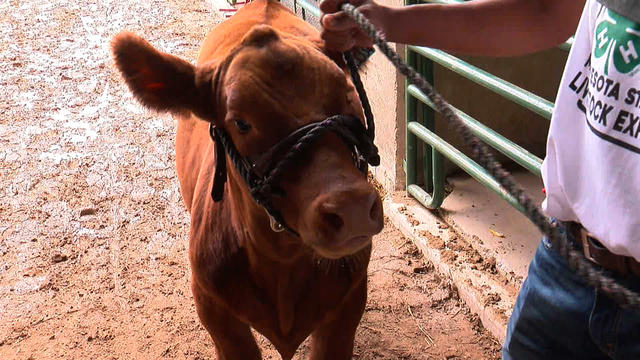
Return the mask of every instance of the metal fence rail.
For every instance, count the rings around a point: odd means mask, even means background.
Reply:
[[[414,46],[408,46],[409,50],[413,51],[472,81],[489,89],[500,95],[521,105],[550,120],[553,108],[553,103],[500,78],[499,78],[464,61],[443,51],[424,47]]]

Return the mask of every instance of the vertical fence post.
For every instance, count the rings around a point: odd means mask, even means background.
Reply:
[[[407,91],[405,91],[406,129],[405,165],[404,165],[406,176],[406,186],[408,191],[409,186],[416,184],[417,180],[416,172],[417,154],[417,138],[413,133],[409,131],[408,123],[417,117],[417,100]],[[406,60],[410,66],[414,66],[416,61],[417,55],[407,48],[406,53]],[[408,81],[405,78],[405,86],[409,85]]]
[[[435,131],[435,113],[431,108],[418,101],[407,89],[410,84],[405,81],[406,130],[406,156],[404,165],[406,176],[407,191],[413,196],[417,196],[416,192],[420,193],[418,200],[427,207],[433,209],[440,207],[444,198],[444,176],[443,155],[424,142],[420,142],[422,149],[422,157],[424,189],[418,189],[417,180],[417,160],[418,144],[416,135],[409,131],[408,126],[410,122],[418,121],[422,125],[431,131]],[[433,84],[433,61],[421,56],[407,47],[406,58],[409,65],[417,69],[429,82]],[[414,0],[405,0],[406,5],[414,4]]]
[[[422,143],[423,171],[423,176],[425,188],[428,192],[433,192],[434,186],[432,179],[433,169],[432,155],[434,151],[430,145]],[[428,82],[433,83],[433,63],[423,57],[417,57],[416,68]],[[432,131],[434,131],[435,127],[434,111],[420,102],[419,107],[422,120],[421,122],[423,126]]]
[[[430,208],[438,208],[444,199],[444,183],[445,177],[443,155],[431,147],[428,143],[423,143],[423,174],[426,191],[431,193],[431,204]],[[434,84],[434,66],[433,61],[419,55],[418,60],[418,70],[429,83]],[[422,118],[422,125],[433,132],[435,132],[435,110],[420,101],[420,106]]]

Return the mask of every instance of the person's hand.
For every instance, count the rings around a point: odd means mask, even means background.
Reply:
[[[370,37],[360,30],[359,26],[345,13],[338,8],[347,1],[343,0],[323,0],[319,6],[323,14],[321,18],[321,24],[323,28],[321,33],[321,37],[325,42],[325,46],[328,50],[341,51],[345,51],[350,50],[355,47],[371,47],[373,43]],[[389,8],[376,4],[373,0],[349,0],[348,2],[357,7],[360,12],[377,28],[385,32],[384,25],[385,13]]]

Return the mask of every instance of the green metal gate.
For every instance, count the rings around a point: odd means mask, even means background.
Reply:
[[[407,192],[427,207],[433,209],[440,207],[445,197],[443,155],[485,186],[495,192],[519,211],[523,211],[515,199],[503,190],[495,179],[477,163],[437,135],[434,131],[435,127],[433,105],[419,89],[407,83],[405,87],[406,104],[406,157],[403,164],[406,175]],[[433,85],[433,67],[436,63],[528,109],[550,121],[554,104],[532,93],[493,75],[443,51],[419,46],[407,46],[406,57],[408,63],[421,73]],[[471,129],[473,133],[487,144],[537,176],[541,176],[542,160],[525,149],[463,112],[454,108],[455,111]],[[419,145],[418,141],[423,141],[422,152],[424,186],[417,183],[418,177]],[[425,2],[447,4],[462,3],[462,0],[431,0]],[[565,50],[570,50],[572,43],[572,38],[559,47]],[[405,0],[407,5],[422,3],[421,1]]]

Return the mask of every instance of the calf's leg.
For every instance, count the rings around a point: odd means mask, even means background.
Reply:
[[[309,360],[349,360],[352,358],[355,335],[356,330],[365,309],[367,294],[366,277],[358,287],[354,289],[341,308],[332,319],[322,325],[313,332],[312,339],[311,352],[309,356]]]
[[[232,315],[230,311],[212,301],[208,296],[200,294],[197,289],[193,289],[193,294],[197,312],[202,324],[206,328],[215,344],[218,356],[217,360],[258,360],[262,359],[260,350],[252,334],[248,325],[242,322]]]

